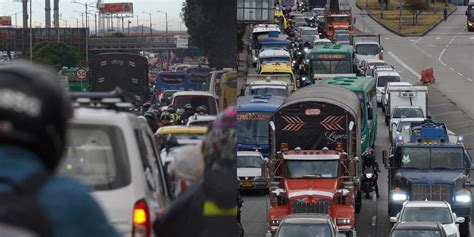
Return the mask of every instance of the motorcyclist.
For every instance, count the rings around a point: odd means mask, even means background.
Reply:
[[[172,123],[178,123],[180,120],[180,115],[176,112],[176,108],[172,105],[169,105],[167,110],[169,113],[170,117],[172,121]]]
[[[202,105],[198,106],[196,109],[196,113],[199,115],[208,115],[208,110],[206,106]]]
[[[153,226],[156,236],[165,237],[171,236],[182,237],[195,236],[202,237],[207,236],[212,237],[235,236],[236,216],[237,218],[236,187],[236,110],[233,108],[228,108],[214,120],[202,145],[202,152],[205,164],[204,173],[202,179],[189,187],[168,207],[162,213],[157,216],[157,220]]]
[[[192,105],[190,104],[186,104],[184,107],[184,113],[181,117],[181,120],[183,124],[186,124],[189,118],[194,115],[194,111]]]
[[[365,175],[366,173],[371,171],[367,169],[373,168],[372,169],[374,182],[373,183],[375,192],[377,197],[380,197],[377,181],[378,181],[378,173],[380,173],[380,171],[378,163],[376,159],[375,153],[375,149],[369,148],[366,154],[361,158],[363,158],[362,165],[362,175],[363,173],[362,181],[364,182],[368,182],[369,180],[368,181]]]
[[[108,221],[101,208],[89,193],[88,189],[83,185],[69,177],[56,175],[56,170],[61,162],[66,142],[68,123],[73,114],[71,102],[69,97],[62,87],[57,73],[45,67],[29,63],[15,63],[0,67],[0,181],[0,191],[3,195],[17,192],[15,186],[35,183],[37,191],[32,194],[41,208],[45,218],[33,215],[30,219],[16,216],[5,209],[0,213],[2,234],[6,229],[6,225],[14,225],[20,223],[23,230],[31,231],[37,234],[26,236],[66,236],[70,237],[95,236],[120,236],[114,228]],[[46,225],[40,226],[41,230],[35,229],[34,223],[46,223]],[[4,222],[7,214],[8,222]],[[22,206],[11,207],[17,209]],[[24,210],[28,213],[33,210]],[[10,234],[1,236],[14,236]]]
[[[163,111],[160,117],[160,120],[159,127],[169,126],[172,125],[172,120],[170,115],[168,111],[164,111],[164,113]]]

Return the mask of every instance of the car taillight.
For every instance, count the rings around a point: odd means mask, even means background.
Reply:
[[[143,199],[136,202],[133,209],[132,230],[132,237],[150,237],[151,235],[151,227],[149,211],[146,201]]]
[[[184,180],[180,180],[180,184],[179,182],[180,188],[180,193],[185,191],[187,187],[186,181]]]

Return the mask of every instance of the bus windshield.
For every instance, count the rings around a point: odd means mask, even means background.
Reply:
[[[275,57],[273,58],[262,58],[261,60],[263,64],[274,64],[278,63],[282,64],[291,62],[289,57]]]
[[[281,96],[285,97],[288,96],[288,91],[287,87],[283,86],[255,86],[250,88],[250,95],[264,95]]]
[[[256,144],[254,145],[268,144],[268,123],[273,113],[265,112],[238,112],[237,119],[237,140],[238,144]]]
[[[403,168],[430,169],[463,169],[463,164],[464,151],[462,147],[451,147],[449,148],[445,147],[441,148],[431,147],[433,148],[425,147],[403,147],[398,153],[398,159],[400,162],[400,167]]]
[[[340,61],[328,60],[313,60],[311,65],[313,70],[314,75],[315,74],[347,74],[352,73],[352,68],[351,61],[349,60]]]
[[[339,160],[285,160],[285,177],[290,178],[336,178],[338,174]]]
[[[160,80],[162,83],[169,84],[180,84],[184,82],[184,76],[182,75],[160,75]]]
[[[330,21],[335,22],[348,22],[350,23],[351,21],[349,16],[331,16],[330,19]]]

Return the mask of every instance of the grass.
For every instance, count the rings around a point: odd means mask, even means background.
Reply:
[[[400,1],[396,0],[391,0],[389,4],[388,10],[383,11],[383,19],[381,16],[381,11],[377,0],[357,0],[357,5],[362,9],[366,9],[368,13],[386,27],[402,35],[416,35],[418,36],[424,33],[440,20],[443,19],[443,15],[444,3],[436,3],[435,11],[432,3],[431,5],[430,3],[429,10],[423,11],[418,17],[418,24],[413,25],[413,16],[408,8],[403,8],[402,23],[402,27],[400,30],[400,6],[399,8]],[[455,10],[456,6],[452,4],[448,4],[449,13]]]

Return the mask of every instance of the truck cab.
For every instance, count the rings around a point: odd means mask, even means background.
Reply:
[[[422,122],[415,122],[411,124],[408,143],[402,135],[398,135],[396,146],[387,150],[383,151],[383,162],[388,172],[388,191],[389,197],[388,208],[389,216],[395,216],[401,209],[404,202],[421,200],[438,201],[448,201],[458,217],[465,217],[466,222],[459,225],[461,236],[469,236],[469,223],[471,212],[470,170],[472,161],[463,144],[464,137],[454,135],[448,131],[444,123],[439,123],[428,119]]]
[[[284,151],[276,155],[276,157],[272,162],[273,169],[271,192],[270,196],[271,206],[269,212],[269,219],[268,227],[270,231],[275,231],[278,227],[280,223],[287,215],[295,213],[315,213],[328,214],[336,224],[340,232],[350,235],[355,233],[355,212],[354,201],[355,191],[353,183],[354,174],[351,168],[354,160],[348,158],[346,152],[336,151],[332,151],[326,148],[319,150],[302,150],[298,147],[291,151]]]

